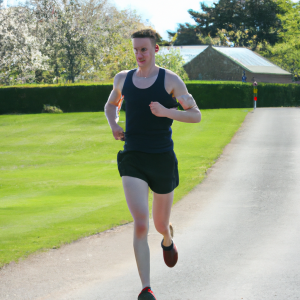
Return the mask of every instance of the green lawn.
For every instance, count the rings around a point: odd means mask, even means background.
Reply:
[[[0,115],[0,262],[0,267],[9,262],[24,257],[35,251],[55,247],[98,232],[132,221],[131,216],[127,208],[116,163],[116,154],[122,147],[122,143],[113,139],[103,112],[95,113],[42,114],[26,115]],[[179,161],[180,185],[176,190],[175,203],[204,178],[206,170],[213,164],[239,127],[250,109],[202,110],[202,120],[200,124],[188,124],[173,122],[173,137],[175,144],[175,150]],[[124,113],[121,118],[124,122]]]

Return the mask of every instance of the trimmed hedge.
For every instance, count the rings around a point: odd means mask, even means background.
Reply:
[[[213,108],[248,108],[253,106],[253,87],[249,84],[245,84],[243,85],[238,83],[236,84],[210,84],[190,83],[186,83],[187,88],[190,94],[192,94],[198,105],[200,109]]]
[[[201,108],[246,108],[253,107],[253,86],[249,83],[225,83],[221,84],[215,83],[201,83],[199,81],[192,83],[186,83],[188,90],[194,97],[200,109]],[[278,84],[258,83],[258,95],[257,107],[277,107],[300,106],[300,85],[294,84]]]
[[[78,112],[99,111],[103,110],[105,104],[112,89],[112,85],[96,85],[74,86],[64,86],[42,87],[24,87],[2,88],[0,90],[0,114],[15,113],[41,113],[45,103],[47,104],[61,108],[65,112]]]
[[[300,84],[268,84],[262,83],[258,85],[258,96],[257,107],[279,107],[300,106]]]
[[[79,112],[102,111],[112,89],[112,84],[99,85],[95,84],[86,85],[80,85],[76,85],[60,86],[59,85],[47,86],[6,87],[0,88],[0,114],[19,113],[41,113],[44,105],[46,104],[59,107],[65,112]],[[252,84],[248,83],[234,82],[203,82],[199,81],[191,82],[185,82],[189,91],[194,97],[200,109],[217,108],[246,108],[253,107],[253,89]],[[292,84],[274,84],[258,83],[258,96],[257,107],[300,106],[300,85]]]

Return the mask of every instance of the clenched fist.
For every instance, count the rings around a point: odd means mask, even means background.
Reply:
[[[150,107],[151,112],[156,116],[159,117],[165,117],[166,112],[167,108],[166,108],[158,102],[151,102]]]
[[[116,140],[126,141],[125,140],[125,136],[123,128],[116,124],[112,129],[113,135]]]

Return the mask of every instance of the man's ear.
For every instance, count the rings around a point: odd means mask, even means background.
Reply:
[[[159,49],[159,45],[157,44],[156,43],[155,49],[155,53],[158,53]]]

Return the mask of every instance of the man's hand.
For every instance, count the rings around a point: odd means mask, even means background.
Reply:
[[[164,117],[166,116],[166,112],[168,109],[166,108],[158,102],[151,102],[150,106],[149,104],[152,113],[156,116],[159,117]]]
[[[179,102],[184,110],[187,110],[191,108],[196,106],[197,105],[191,94],[184,94],[186,95],[182,95],[178,97],[177,98],[178,102]]]
[[[125,141],[125,135],[123,129],[123,128],[116,124],[117,125],[114,125],[112,129],[113,135],[116,141],[117,140]]]

